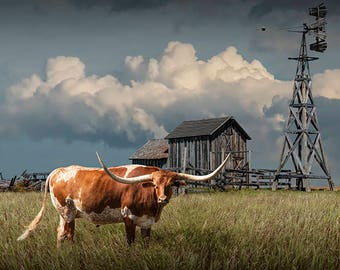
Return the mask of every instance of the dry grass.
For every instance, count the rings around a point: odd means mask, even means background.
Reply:
[[[65,245],[62,250],[56,250],[56,227],[58,223],[58,217],[50,202],[45,215],[36,233],[24,242],[17,242],[16,238],[22,233],[23,227],[31,221],[40,209],[42,193],[0,193],[0,269],[179,269],[340,269],[340,233],[339,229],[340,215],[340,192],[316,192],[308,193],[285,191],[244,191],[238,192],[200,194],[174,198],[166,208],[159,223],[154,226],[149,247],[144,248],[138,231],[136,243],[131,247],[126,244],[123,224],[102,226],[98,228],[82,220],[77,220],[75,241],[75,245]]]

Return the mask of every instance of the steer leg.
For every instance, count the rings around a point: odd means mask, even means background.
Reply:
[[[150,239],[151,229],[152,228],[141,228],[141,231],[142,237],[145,241],[146,240]]]
[[[73,243],[73,240],[75,228],[75,220],[69,221],[71,222],[66,222],[64,218],[61,215],[60,217],[60,221],[59,225],[57,229],[57,248],[60,248],[62,243],[65,241],[63,240],[67,240],[72,243]]]
[[[131,245],[135,240],[135,232],[136,226],[132,220],[130,218],[126,217],[127,218],[124,218],[125,227],[127,240],[128,244]]]
[[[141,228],[141,233],[144,245],[147,247],[149,245],[151,230],[151,228]]]

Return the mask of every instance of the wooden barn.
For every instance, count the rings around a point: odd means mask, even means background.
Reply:
[[[225,176],[232,182],[238,181],[239,179],[243,182],[248,180],[248,174],[240,171],[249,171],[249,152],[247,146],[247,140],[252,139],[233,117],[216,118],[190,121],[184,121],[163,139],[156,139],[150,140],[133,154],[130,158],[133,164],[138,164],[155,166],[181,172],[186,172],[192,174],[205,174],[215,169],[224,159],[227,154],[231,152],[231,156],[225,168],[228,172]]]
[[[135,152],[130,158],[131,161],[132,159],[132,164],[139,164],[143,165],[160,167],[161,168],[166,167],[168,158],[168,141],[164,139],[154,139],[150,140],[144,145]]]
[[[168,168],[174,170],[181,171],[185,171],[192,174],[199,174],[214,170],[224,159],[227,154],[231,152],[231,158],[227,163],[226,168],[230,169],[230,172],[244,169],[249,170],[249,165],[247,143],[251,138],[236,120],[232,117],[223,117],[219,118],[207,119],[191,121],[184,121],[167,136],[164,138],[168,140],[169,148]]]

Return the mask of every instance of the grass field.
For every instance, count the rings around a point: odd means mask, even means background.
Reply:
[[[144,247],[138,230],[136,242],[131,248],[126,244],[124,228],[122,224],[102,226],[98,228],[84,220],[77,220],[74,245],[66,245],[60,250],[56,249],[56,227],[58,223],[58,215],[49,201],[46,213],[35,234],[23,242],[15,241],[23,229],[34,217],[40,209],[43,193],[0,193],[0,269],[158,269],[329,269],[340,269],[340,192],[316,192],[308,193],[289,191],[264,191],[244,190],[224,193],[199,194],[176,197],[165,208],[160,221],[153,228],[149,248]]]

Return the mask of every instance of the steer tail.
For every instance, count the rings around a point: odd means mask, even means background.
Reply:
[[[46,206],[46,202],[48,190],[50,176],[48,176],[48,177],[45,184],[45,191],[42,206],[41,210],[39,212],[32,222],[28,225],[26,230],[25,231],[17,240],[17,241],[21,241],[25,239],[36,229],[42,218],[45,211]]]

